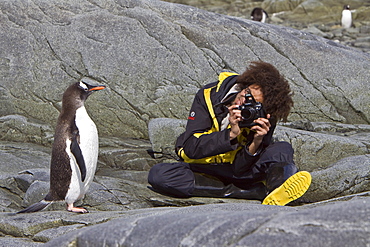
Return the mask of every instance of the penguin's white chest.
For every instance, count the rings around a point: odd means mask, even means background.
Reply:
[[[264,23],[265,23],[267,16],[265,12],[264,13],[263,11],[262,16],[261,22]]]
[[[352,24],[352,14],[350,10],[343,10],[342,12],[342,16],[341,23],[343,28],[350,28]]]
[[[96,126],[87,113],[85,107],[80,107],[76,112],[75,121],[79,134],[79,145],[84,161],[86,168],[86,176],[84,181],[82,181],[80,169],[75,158],[69,149],[68,151],[70,158],[70,162],[72,170],[72,176],[70,185],[67,193],[66,200],[67,203],[72,203],[84,196],[93,179],[96,169],[98,154],[99,143],[98,142],[98,134]],[[67,150],[70,145],[71,141],[67,139]]]

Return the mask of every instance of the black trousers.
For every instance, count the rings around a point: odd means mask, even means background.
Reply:
[[[228,163],[214,164],[189,164],[184,162],[170,163],[160,163],[153,166],[149,172],[148,181],[154,190],[160,193],[178,197],[190,197],[194,188],[194,173],[203,173],[214,177],[222,181],[226,185],[231,183],[242,189],[251,189],[255,183],[265,180],[268,169],[271,164],[284,162],[294,165],[293,157],[294,151],[291,145],[286,142],[275,142],[267,147],[261,154],[257,162],[247,171],[243,174],[237,176],[234,174],[232,164]]]

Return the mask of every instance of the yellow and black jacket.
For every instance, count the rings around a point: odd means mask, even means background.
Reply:
[[[246,128],[242,130],[242,134],[232,141],[229,140],[230,132],[229,128],[221,130],[221,121],[228,115],[228,110],[226,106],[219,104],[225,96],[236,83],[237,74],[228,72],[222,72],[219,77],[219,81],[207,85],[198,91],[193,102],[188,119],[186,130],[177,140],[176,146],[176,150],[179,156],[184,162],[202,164],[227,163],[233,164],[235,173],[242,173],[249,169],[258,159],[261,152],[270,144],[276,124],[272,123],[270,130],[264,138],[262,143],[257,153],[253,155],[248,152],[246,148],[253,140],[253,132]]]

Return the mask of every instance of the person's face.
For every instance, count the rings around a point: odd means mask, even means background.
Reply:
[[[249,88],[244,89],[240,92],[238,94],[235,99],[233,103],[233,105],[240,105],[244,104],[245,100],[245,94],[247,94],[249,89],[249,91],[257,102],[263,103],[263,95],[261,87],[255,84],[253,84],[248,87]]]

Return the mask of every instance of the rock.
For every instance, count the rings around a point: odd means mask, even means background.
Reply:
[[[31,121],[25,117],[20,115],[10,115],[6,116],[0,117],[0,139],[3,140],[23,142],[31,142],[43,145],[51,145],[53,138],[53,129],[49,126],[45,124],[42,124]]]
[[[281,141],[286,141],[292,144],[295,151],[294,157],[295,161],[299,168],[309,171],[313,171],[326,168],[335,162],[346,157],[367,154],[369,153],[369,142],[362,142],[358,140],[353,140],[352,138],[335,135],[305,131],[286,128],[287,127],[278,126],[275,132],[274,139]]]
[[[280,1],[268,0],[264,0],[261,6],[269,13],[276,13],[284,11],[291,11],[295,9],[302,1]]]
[[[77,230],[66,229],[70,232],[61,236],[56,231],[56,237],[50,240],[45,246],[69,246],[73,245],[94,246],[108,245],[113,246],[119,245],[130,246],[230,246],[296,246],[297,242],[310,244],[314,241],[316,246],[346,246],[350,243],[355,246],[365,246],[370,240],[370,235],[368,217],[370,210],[370,200],[367,194],[340,203],[330,202],[292,208],[286,207],[259,205],[244,203],[213,204],[180,208],[167,207],[121,212],[94,212],[87,215],[72,215],[57,212],[52,215],[41,213],[28,216],[30,223],[23,226],[24,231],[33,226],[33,231],[28,230],[31,234],[42,235],[35,230],[41,231],[36,224],[52,222],[55,226],[62,219],[69,224],[72,229],[83,224],[87,225]],[[9,226],[17,227],[21,216],[12,216],[2,215],[0,222],[0,228],[6,221]],[[112,220],[104,223],[108,218]]]
[[[179,158],[175,152],[175,147],[176,141],[178,136],[185,131],[186,124],[186,120],[173,119],[165,118],[159,118],[157,119],[153,119],[149,122],[148,129],[149,139],[151,143],[152,149],[156,157],[161,157],[164,155],[168,155],[174,159]]]
[[[85,226],[84,224],[80,224],[76,223],[76,224],[69,225],[56,227],[44,230],[34,235],[33,240],[36,242],[47,242],[53,239],[57,236],[60,236],[68,233],[69,232],[75,231]]]
[[[295,107],[289,121],[300,120],[351,123],[368,123],[369,109],[363,100],[369,98],[370,87],[366,80],[370,59],[368,55],[333,42],[295,29],[251,21],[247,19],[217,14],[186,6],[153,0],[149,5],[144,1],[132,0],[121,3],[96,1],[96,5],[84,0],[78,0],[68,4],[58,1],[24,3],[19,0],[13,5],[13,1],[5,0],[0,3],[2,23],[0,40],[3,45],[0,74],[1,88],[0,101],[2,105],[0,113],[6,132],[2,133],[3,139],[10,138],[12,132],[19,135],[18,139],[49,145],[60,107],[61,95],[68,85],[82,78],[88,78],[97,83],[107,85],[107,89],[96,95],[86,106],[102,137],[148,138],[147,126],[150,120],[156,118],[186,119],[194,94],[202,85],[217,80],[218,73],[225,68],[241,73],[251,61],[260,59],[273,64],[286,76],[294,92]],[[23,116],[27,119],[20,119],[12,116]],[[317,66],[317,64],[326,64],[329,66]],[[23,122],[29,127],[26,131]]]
[[[304,197],[309,201],[318,201],[325,200],[328,198],[332,198],[359,193],[359,192],[370,191],[370,183],[368,182],[370,179],[370,155],[361,155],[359,156],[353,156],[342,159],[325,169],[319,170],[312,172],[312,177],[314,178],[310,187],[310,192]]]
[[[356,39],[353,44],[353,46],[362,48],[366,48],[369,49],[370,47],[370,37],[368,36],[366,37],[360,37],[356,38]]]
[[[368,26],[361,26],[360,29],[360,33],[369,34],[370,32],[370,25],[366,25]]]
[[[46,237],[53,231],[50,229],[54,229],[54,238],[59,235],[61,235],[74,228],[78,228],[89,225],[98,224],[114,218],[121,214],[120,212],[97,212],[82,215],[72,214],[66,211],[56,211],[52,212],[41,212],[29,214],[17,214],[1,213],[2,216],[0,220],[0,224],[1,232],[6,235],[21,238],[26,238],[33,239],[36,235],[39,241],[50,240],[50,237]],[[17,246],[11,244],[8,247]],[[64,226],[71,226],[68,228]]]
[[[168,0],[166,1],[186,4],[210,11],[249,19],[249,15],[254,7],[262,7],[269,13],[268,23],[291,27],[311,33],[313,32],[317,35],[330,39],[335,40],[333,33],[337,30],[342,31],[340,23],[342,9],[345,4],[349,4],[351,8],[353,22],[356,29],[361,30],[363,26],[370,26],[370,7],[365,4],[360,0],[349,0],[341,1],[325,0],[321,1],[315,0],[301,0],[295,1],[283,0],[275,1],[277,0],[251,1],[247,1],[235,7],[233,2],[225,4],[223,1],[201,2],[189,0]],[[338,42],[370,54],[370,49],[365,45],[355,46],[353,42],[356,37],[350,38],[346,36]],[[325,33],[317,33],[313,27],[321,29]]]
[[[27,207],[28,206],[37,202],[41,201],[47,194],[49,190],[49,182],[45,182],[36,180],[37,181],[33,182],[27,190],[25,195],[23,199],[23,206]]]
[[[331,39],[334,35],[330,33],[328,33],[322,32],[320,29],[314,26],[309,27],[304,29],[302,29],[302,31],[316,35],[322,37]]]
[[[99,164],[98,169],[106,167],[113,168],[118,168],[126,170],[146,171],[157,162],[152,158],[151,146],[148,140],[140,139],[130,139],[124,138],[124,139],[112,137],[108,138],[100,138],[99,151]]]
[[[1,239],[1,243],[3,246],[14,247],[19,246],[36,247],[43,245],[43,243],[39,242],[34,242],[31,240],[27,238],[16,238],[8,237],[4,237],[2,238]]]

